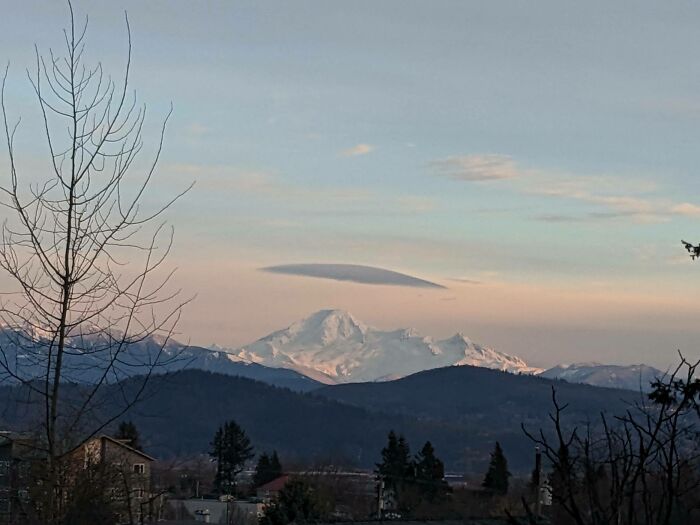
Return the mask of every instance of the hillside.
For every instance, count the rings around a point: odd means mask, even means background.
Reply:
[[[128,351],[122,352],[110,375],[110,380],[122,380],[132,376],[143,375],[152,365],[154,373],[161,374],[187,369],[195,369],[248,378],[299,391],[311,391],[321,384],[293,370],[282,368],[272,368],[243,360],[224,351],[186,345],[172,339],[165,343],[155,336],[151,336],[128,347]],[[1,327],[0,332],[0,345],[3,361],[10,369],[10,374],[0,368],[0,381],[15,382],[17,377],[27,381],[41,378],[45,372],[44,366],[49,338],[35,330],[30,331]],[[105,356],[109,355],[115,343],[102,332],[89,336],[78,336],[69,338],[64,362],[63,375],[65,382],[90,383],[99,380],[105,368]]]
[[[556,389],[558,396],[565,402],[570,403],[569,413],[577,417],[597,414],[601,410],[616,411],[624,408],[624,402],[637,399],[638,394],[629,391],[601,388],[523,374],[514,374],[477,367],[461,366],[424,371],[395,381],[378,383],[361,383],[327,386],[315,391],[318,395],[375,411],[404,414],[426,418],[456,421],[477,419],[498,421],[539,419],[551,407],[552,386]]]
[[[214,430],[224,421],[234,418],[246,429],[259,451],[277,449],[285,458],[307,462],[342,463],[369,468],[376,462],[389,429],[404,433],[415,450],[430,439],[450,470],[483,472],[494,441],[501,440],[514,472],[527,472],[531,467],[532,445],[521,431],[520,423],[524,422],[533,429],[546,425],[552,385],[557,387],[562,401],[571,403],[572,422],[595,417],[600,410],[622,410],[624,400],[634,399],[634,393],[555,381],[473,367],[449,367],[421,373],[393,382],[338,385],[323,388],[317,393],[300,393],[244,378],[193,370],[152,378],[142,402],[126,416],[134,420],[142,433],[149,452],[161,457],[207,453]],[[0,392],[0,423],[9,428],[30,428],[32,419],[31,397],[19,387],[1,387]],[[124,392],[127,396],[139,386],[138,378],[132,378],[107,389],[102,396],[106,404],[98,417],[105,417]],[[70,396],[77,397],[81,385],[72,385]]]

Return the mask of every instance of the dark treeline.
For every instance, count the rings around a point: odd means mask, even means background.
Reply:
[[[139,426],[143,447],[158,457],[190,456],[208,451],[213,434],[222,423],[233,418],[243,427],[261,450],[276,450],[291,461],[340,464],[370,467],[377,461],[378,445],[392,428],[414,443],[430,442],[439,450],[447,469],[483,473],[496,440],[509,454],[512,472],[528,473],[531,468],[532,444],[518,427],[521,421],[533,427],[546,426],[553,384],[563,400],[570,403],[570,415],[575,419],[594,417],[602,410],[624,409],[638,394],[579,385],[470,367],[455,367],[425,372],[394,382],[325,387],[318,392],[302,394],[247,379],[191,370],[153,378],[141,402],[125,416]],[[31,393],[19,387],[0,387],[0,423],[9,428],[30,428],[39,413],[34,410]],[[128,380],[110,387],[116,404],[121,391],[138,387],[138,380]],[[80,387],[73,384],[71,395],[78,396]]]

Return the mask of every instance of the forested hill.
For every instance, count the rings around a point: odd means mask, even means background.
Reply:
[[[246,430],[258,451],[275,449],[289,461],[299,460],[307,464],[341,464],[370,467],[377,461],[390,429],[405,434],[414,451],[430,439],[449,470],[483,471],[495,440],[501,441],[513,471],[526,472],[531,468],[532,445],[523,434],[519,424],[524,421],[533,428],[546,424],[552,384],[560,390],[562,400],[569,402],[578,421],[587,414],[593,418],[599,410],[622,408],[622,399],[630,399],[634,394],[468,367],[451,367],[417,374],[394,382],[341,385],[323,388],[319,393],[300,393],[248,379],[196,370],[188,370],[151,379],[140,403],[125,417],[134,421],[141,432],[147,451],[158,457],[186,456],[208,452],[215,431],[225,420],[234,419]],[[0,402],[5,409],[0,414],[2,426],[15,429],[31,427],[31,397],[19,387],[1,387]],[[119,384],[109,386],[103,398],[113,403],[132,394],[140,385],[139,378],[131,378]],[[85,385],[71,385],[66,394],[76,397]],[[102,417],[111,409],[104,405]],[[20,397],[24,403],[14,403]]]
[[[573,419],[595,418],[600,411],[618,412],[625,409],[628,403],[639,399],[639,393],[629,391],[597,387],[523,374],[514,374],[478,367],[460,366],[429,370],[390,382],[360,383],[322,387],[314,392],[318,395],[371,410],[392,413],[398,413],[426,418],[477,423],[495,429],[500,425],[519,425],[520,421],[535,423],[543,418],[552,407],[552,387],[556,390],[558,398],[569,405],[567,412]]]

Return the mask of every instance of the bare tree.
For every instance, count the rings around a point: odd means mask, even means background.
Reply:
[[[103,70],[102,64],[86,65],[84,59],[87,19],[78,25],[70,2],[70,27],[64,30],[64,54],[36,52],[36,65],[26,73],[36,97],[49,156],[45,180],[34,181],[21,174],[14,141],[20,120],[10,121],[5,98],[8,65],[3,78],[0,100],[10,169],[0,190],[3,205],[8,215],[2,227],[0,266],[15,284],[0,299],[0,320],[4,324],[0,350],[0,373],[5,380],[22,383],[40,404],[42,445],[47,456],[47,483],[50,500],[46,507],[46,522],[58,521],[62,499],[58,473],[63,456],[122,416],[139,399],[151,374],[173,356],[164,354],[185,302],[171,283],[172,271],[163,266],[172,246],[173,230],[164,223],[164,213],[185,191],[153,208],[145,200],[161,151],[169,113],[164,119],[152,158],[142,165],[134,163],[144,147],[143,137],[146,109],[129,89],[132,47],[129,21],[125,14],[127,49],[123,75],[116,81]],[[122,399],[103,399],[102,386],[139,374],[139,387],[123,394]],[[64,395],[66,382],[84,383],[79,395]],[[102,410],[109,400],[111,411]]]
[[[553,428],[533,434],[523,427],[527,436],[540,446],[553,469],[550,477],[556,523],[574,523],[578,525],[668,525],[674,523],[696,523],[700,502],[697,493],[700,486],[700,451],[697,432],[698,399],[700,381],[694,377],[699,363],[690,363],[681,357],[681,362],[674,371],[652,383],[653,391],[641,401],[630,406],[625,413],[612,416],[601,414],[597,425],[589,422],[578,426],[567,425],[563,420],[567,405],[559,403],[554,388],[552,392],[553,411],[550,417]]]

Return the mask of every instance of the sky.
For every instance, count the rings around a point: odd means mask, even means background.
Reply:
[[[700,5],[694,2],[606,1],[299,1],[131,1],[73,2],[79,17],[89,14],[88,56],[119,76],[126,54],[125,9],[128,13],[133,41],[131,85],[149,108],[144,160],[155,150],[158,127],[172,102],[174,109],[150,200],[164,199],[195,182],[194,188],[169,211],[177,233],[170,262],[185,293],[195,296],[179,324],[180,338],[198,344],[243,345],[323,308],[342,308],[377,328],[415,327],[424,334],[442,338],[460,330],[481,343],[522,357],[535,366],[587,361],[673,365],[680,352],[700,359],[700,263],[691,261],[679,241],[700,242],[700,68],[695,51],[700,47]],[[24,71],[34,63],[34,43],[42,51],[60,47],[68,9],[61,1],[1,1],[0,60],[10,65],[6,97],[11,116],[23,116],[16,146],[27,178],[41,173],[47,150],[39,135],[40,116]],[[306,264],[361,265],[399,272],[440,286],[431,287],[359,282],[260,270],[269,267]]]

